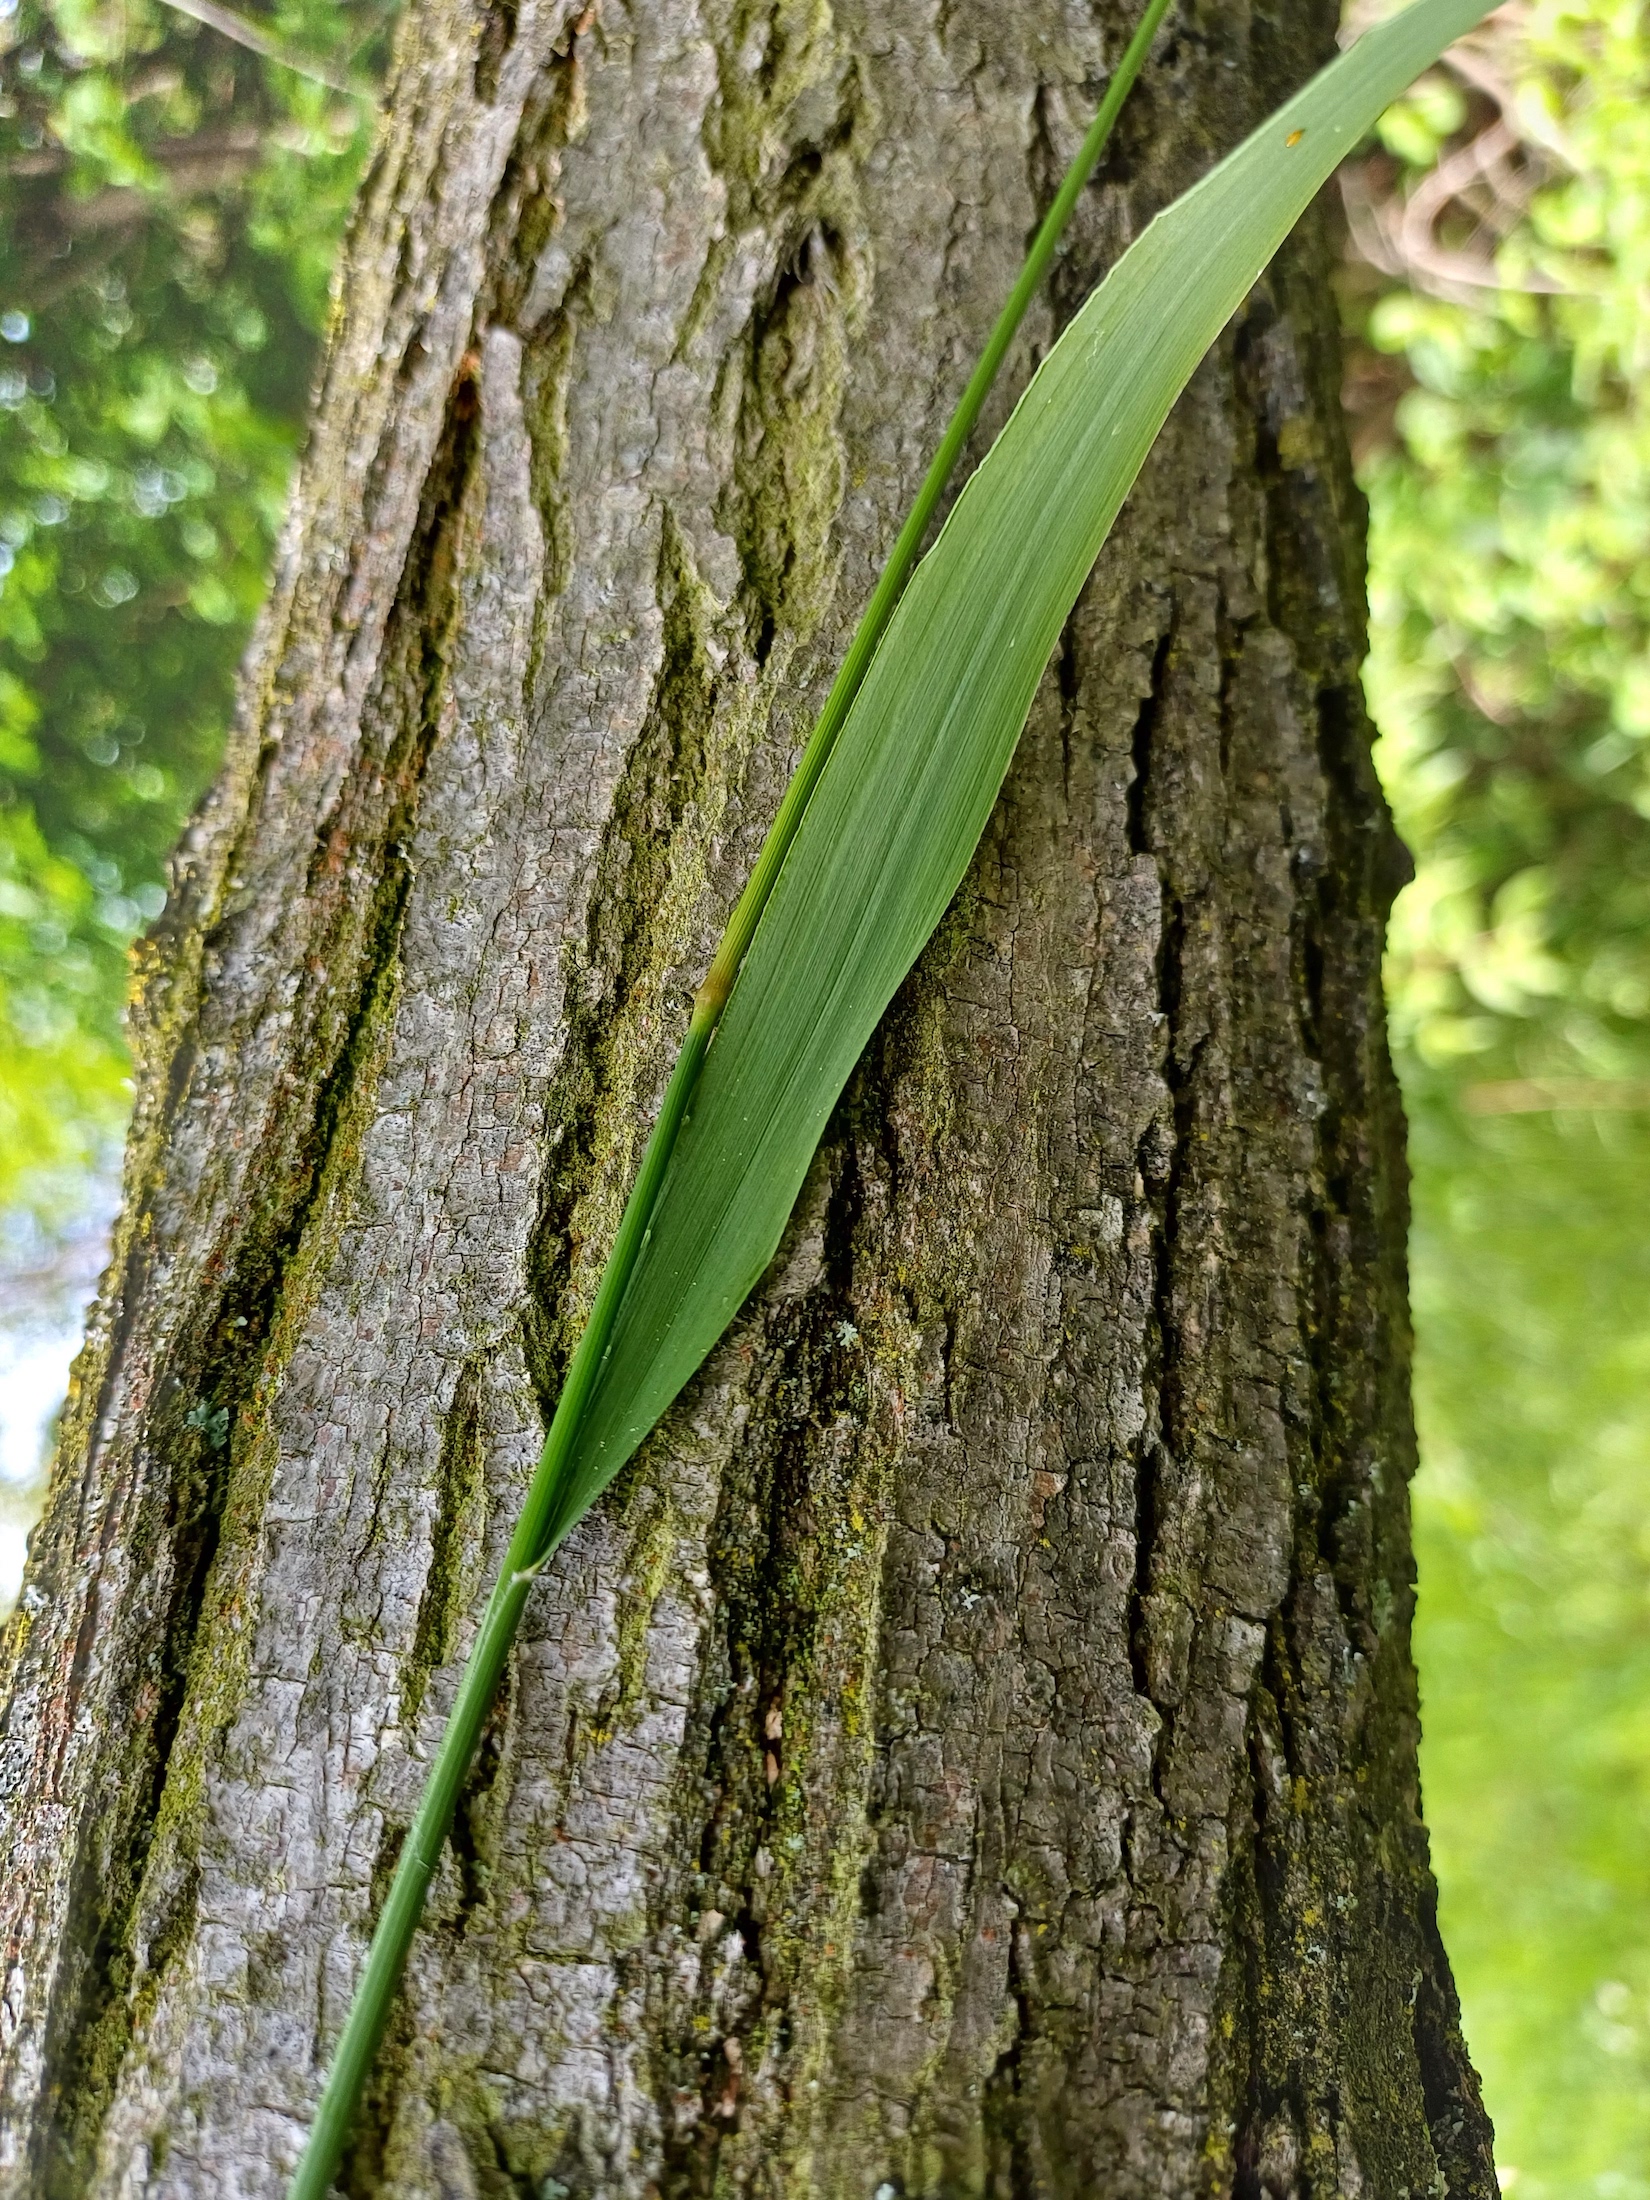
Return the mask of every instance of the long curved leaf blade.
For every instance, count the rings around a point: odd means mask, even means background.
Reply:
[[[556,1525],[567,1526],[630,1456],[720,1336],[772,1257],[833,1105],[890,1000],[949,904],[985,827],[1051,649],[1168,411],[1215,338],[1327,177],[1409,82],[1486,12],[1485,0],[1421,0],[1363,37],[1146,229],[1080,312],[1037,373],[909,585],[813,797],[736,984],[676,1151],[572,1459]]]

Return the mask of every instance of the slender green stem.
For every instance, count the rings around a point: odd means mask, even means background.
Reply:
[[[289,2200],[325,2200],[348,2138],[362,2089],[376,2054],[429,1886],[506,1663],[533,1578],[572,1523],[564,1474],[629,1276],[641,1249],[666,1166],[710,1039],[712,1023],[696,1010],[556,1409],[546,1442],[498,1579],[492,1591],[414,1821],[409,1829],[304,2153],[289,2190]]]
[[[665,1173],[721,1013],[815,786],[909,577],[921,544],[1010,345],[1146,55],[1170,0],[1150,0],[1086,137],[1036,235],[1024,266],[960,401],[874,591],[694,1005],[689,1027],[580,1341],[574,1353],[534,1478],[486,1610],[371,1945],[289,2200],[326,2200],[396,1993],[429,1885],[503,1672],[531,1583],[581,1510],[567,1470],[624,1294],[645,1243]]]
[[[953,415],[874,590],[745,889],[731,917],[699,997],[711,996],[719,1016],[811,795],[905,587],[924,538],[1007,353],[1148,52],[1170,0],[1151,0],[1112,78],[1095,117],[1035,237],[1023,267]]]

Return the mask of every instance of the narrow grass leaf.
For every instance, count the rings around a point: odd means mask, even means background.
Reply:
[[[703,1070],[553,1511],[551,1534],[564,1531],[634,1451],[718,1339],[772,1257],[833,1105],[887,1005],[954,895],[984,829],[1047,660],[1104,539],[1175,398],[1324,180],[1411,80],[1486,11],[1482,0],[1422,0],[1358,41],[1144,232],[1055,345],[907,588],[816,789],[752,942]]]

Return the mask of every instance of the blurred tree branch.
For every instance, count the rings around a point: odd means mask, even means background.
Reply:
[[[162,0],[164,4],[206,26],[248,50],[318,84],[353,97],[376,101],[378,86],[334,67],[322,58],[289,48],[257,25],[215,0]]]

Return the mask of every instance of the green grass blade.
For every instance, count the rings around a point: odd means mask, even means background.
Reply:
[[[953,896],[984,828],[1051,649],[1172,402],[1319,187],[1403,88],[1486,11],[1484,0],[1422,0],[1366,35],[1145,231],[1056,344],[907,588],[828,761],[761,919],[708,1058],[546,1529],[562,1534],[627,1460],[716,1341],[771,1259],[830,1111],[877,1022]]]

